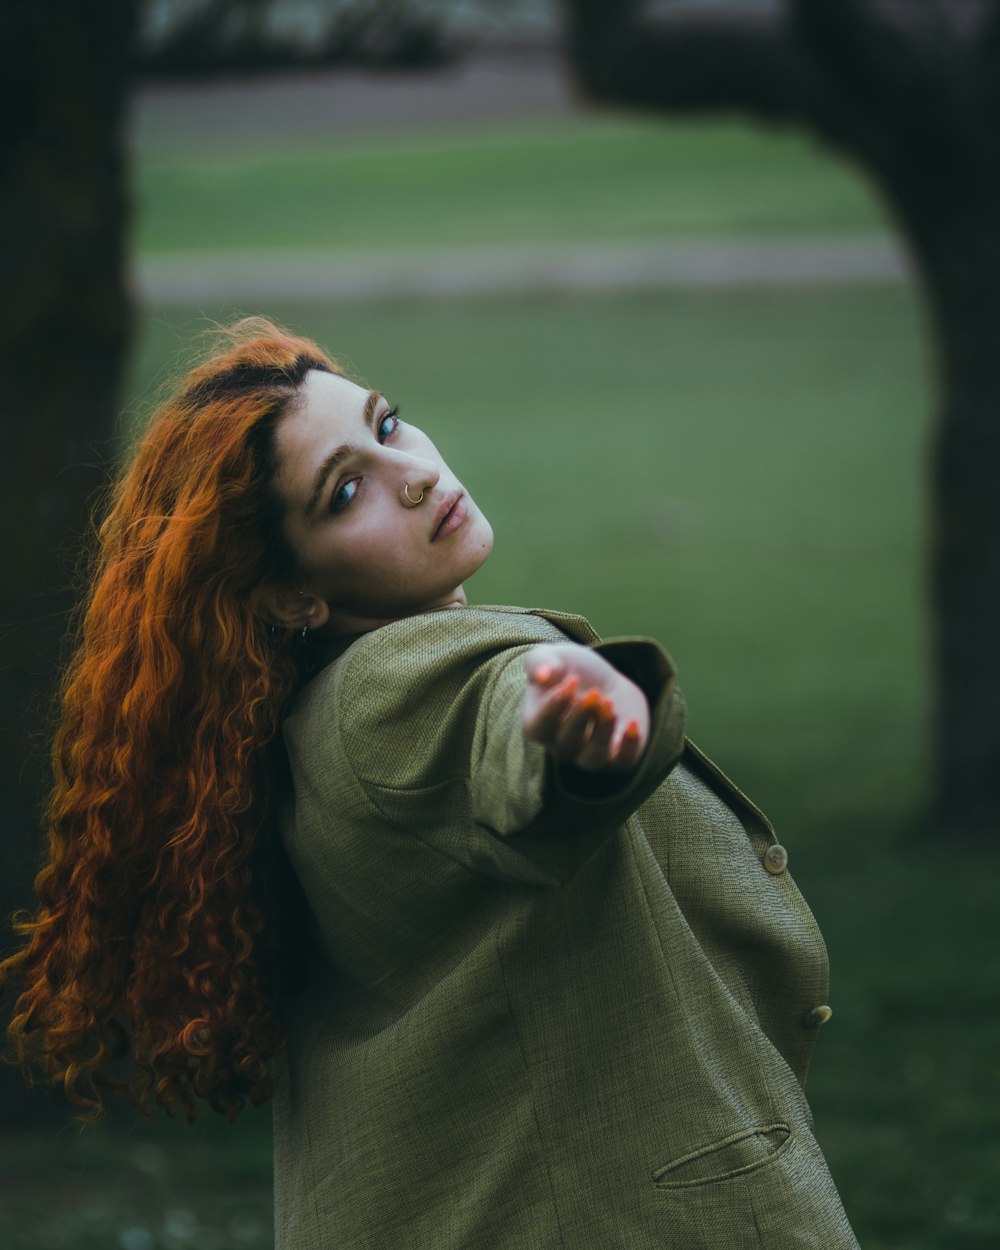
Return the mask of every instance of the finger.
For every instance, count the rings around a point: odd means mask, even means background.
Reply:
[[[577,766],[587,770],[598,771],[608,768],[613,756],[611,744],[616,724],[616,719],[611,699],[604,698],[596,711],[591,733],[584,747],[575,761]]]
[[[616,769],[624,771],[635,766],[644,748],[638,722],[634,719],[629,722],[620,740],[616,751],[613,756],[613,761]]]
[[[553,745],[557,753],[563,758],[574,759],[578,756],[586,744],[593,729],[602,700],[600,691],[594,688],[588,690],[569,708],[554,738]]]
[[[525,663],[529,679],[536,684],[545,687],[551,687],[562,678],[565,672],[565,664],[553,648],[542,644],[532,648],[525,656]]]
[[[553,689],[546,692],[536,713],[526,721],[524,726],[526,734],[533,739],[547,743],[553,739],[563,718],[571,704],[579,685],[579,678],[572,675]]]

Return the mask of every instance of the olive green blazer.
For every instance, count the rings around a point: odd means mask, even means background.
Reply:
[[[275,1206],[277,1250],[849,1250],[855,1242],[816,1139],[802,1085],[827,993],[827,956],[815,922],[786,869],[787,857],[761,812],[684,736],[685,712],[669,656],[648,639],[601,642],[582,617],[504,607],[467,607],[413,616],[359,636],[305,688],[284,725],[295,797],[283,817],[283,837],[309,903],[318,952],[308,989],[288,1005],[288,1043],[275,1065]],[[539,641],[567,638],[593,646],[644,689],[652,709],[651,743],[637,769],[626,777],[589,774],[555,763],[521,728],[525,650]]]

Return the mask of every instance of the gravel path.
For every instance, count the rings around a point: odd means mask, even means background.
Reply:
[[[195,303],[214,300],[335,299],[400,296],[430,297],[532,290],[624,290],[673,286],[700,287],[893,282],[906,279],[908,266],[896,243],[882,235],[704,238],[608,242],[553,242],[449,248],[318,251],[297,250],[149,255],[137,259],[134,277],[138,298],[149,304]],[[209,83],[146,86],[138,93],[133,114],[132,144],[139,149],[205,144],[251,151],[255,145],[310,136],[381,131],[395,135],[495,119],[522,120],[579,114],[585,107],[575,95],[557,49],[540,46],[515,52],[485,52],[438,71],[416,74],[331,71]]]
[[[203,83],[147,84],[136,91],[131,118],[131,143],[138,148],[198,144],[246,149],[275,141],[382,132],[397,135],[431,127],[464,126],[477,121],[545,118],[583,113],[586,107],[574,93],[562,59],[553,48],[530,47],[515,51],[483,52],[441,69],[417,73],[363,71],[349,69],[210,81]]]
[[[238,253],[171,254],[141,258],[135,273],[138,298],[149,304],[195,303],[212,300],[326,300],[412,296],[425,298],[521,291],[604,291],[672,287],[730,287],[899,282],[909,274],[905,258],[883,235],[853,235],[754,239],[702,239],[611,243],[554,243],[365,251],[294,251]]]

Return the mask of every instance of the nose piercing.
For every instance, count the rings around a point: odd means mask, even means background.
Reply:
[[[408,506],[415,506],[421,502],[424,496],[424,490],[422,489],[419,495],[415,498],[411,498],[409,494],[408,483],[404,483],[403,495]]]

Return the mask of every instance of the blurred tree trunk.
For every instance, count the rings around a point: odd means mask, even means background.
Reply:
[[[928,578],[932,611],[934,819],[940,827],[962,836],[992,835],[1000,823],[1000,488],[1000,0],[924,0],[919,5],[883,0],[785,0],[770,7],[663,5],[646,14],[638,0],[564,0],[571,66],[583,91],[601,100],[670,112],[740,110],[765,120],[800,124],[865,168],[889,204],[917,262],[936,337],[940,405],[931,454],[931,543]]]
[[[942,394],[930,464],[932,491],[930,577],[934,615],[936,814],[944,828],[975,836],[993,834],[1000,828],[1000,468],[1000,192],[987,203],[975,195],[958,211],[932,217],[927,208],[932,198],[913,204],[910,236],[921,264],[936,324]]]
[[[11,947],[8,918],[13,908],[29,903],[40,847],[39,814],[47,783],[49,710],[69,614],[75,600],[71,583],[88,515],[115,432],[118,393],[129,335],[130,311],[124,276],[126,205],[123,132],[134,18],[132,0],[16,0],[4,9],[5,78],[4,162],[0,193],[4,229],[0,255],[0,477],[6,519],[0,587],[0,791],[4,795],[0,844],[0,946]],[[17,1071],[0,1065],[0,1128],[23,1124],[39,1114],[42,1100],[26,1096]],[[7,993],[0,1014],[5,1021],[14,992]]]

